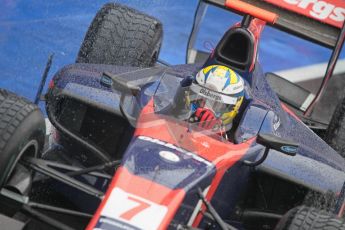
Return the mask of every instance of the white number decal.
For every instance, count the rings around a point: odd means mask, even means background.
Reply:
[[[160,205],[132,194],[130,194],[118,188],[114,188],[109,197],[100,215],[125,222],[130,224],[141,229],[157,229],[163,220],[168,210],[166,206]]]

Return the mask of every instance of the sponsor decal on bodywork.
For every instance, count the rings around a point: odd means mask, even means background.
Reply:
[[[122,229],[127,229],[125,230],[134,229],[149,229],[158,229],[159,226],[167,213],[168,209],[166,206],[160,205],[148,200],[133,194],[128,193],[123,190],[119,188],[114,188],[111,193],[109,197],[108,201],[105,205],[101,213],[101,216],[97,224],[95,229]]]
[[[341,28],[344,20],[345,20],[345,0],[263,0],[270,3],[295,12],[331,25],[336,27]]]
[[[297,147],[293,146],[283,146],[282,145],[281,150],[288,153],[297,153]]]
[[[180,162],[180,157],[174,153],[169,151],[160,151],[159,154],[161,158],[167,161],[175,163]]]

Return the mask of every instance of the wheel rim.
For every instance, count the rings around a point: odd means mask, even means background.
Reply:
[[[24,157],[29,156],[33,157],[37,157],[38,153],[39,144],[36,140],[32,140],[25,145],[17,156],[8,172],[9,172],[4,181],[4,187],[5,187],[19,193],[23,195],[28,193],[29,190],[31,186],[32,176],[32,171],[20,163],[18,162]]]

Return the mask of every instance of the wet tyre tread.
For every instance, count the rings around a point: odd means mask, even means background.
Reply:
[[[18,96],[13,93],[3,89],[0,89],[0,153],[4,151],[8,142],[24,119],[30,114],[36,110],[39,110],[39,108],[24,98]]]
[[[314,230],[312,229],[319,230],[341,230],[345,229],[345,225],[344,220],[338,218],[334,215],[326,211],[315,208],[305,206],[301,206],[293,209],[288,212],[283,218],[284,219],[278,225],[276,229],[293,230]]]
[[[162,32],[162,25],[157,19],[139,12],[133,9],[114,3],[107,4],[98,12],[90,26],[79,52],[77,59],[78,63],[112,64],[114,65],[135,66],[146,67],[154,65],[155,60],[154,55],[158,55],[161,42]]]

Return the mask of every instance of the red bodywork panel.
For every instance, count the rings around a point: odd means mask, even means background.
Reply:
[[[255,137],[244,143],[238,144],[226,143],[197,132],[190,132],[182,128],[178,123],[169,121],[161,118],[153,113],[152,99],[145,108],[143,108],[134,136],[144,136],[162,141],[182,148],[194,153],[215,165],[217,171],[210,185],[206,198],[211,200],[223,177],[224,173],[243,157],[255,140]],[[183,201],[187,191],[183,189],[177,189],[173,190],[157,183],[133,174],[123,167],[119,167],[112,181],[102,202],[88,226],[86,230],[92,230],[99,222],[105,211],[111,204],[114,209],[120,205],[125,205],[130,202],[134,202],[136,206],[129,208],[119,214],[114,214],[114,218],[129,221],[129,222],[149,209],[153,206],[157,206],[165,213],[159,218],[159,225],[156,223],[157,229],[166,229],[170,224]],[[114,203],[114,196],[120,192],[128,197]],[[193,222],[193,226],[198,226],[203,216],[201,212],[195,218]],[[203,211],[206,208],[202,207]]]
[[[335,27],[341,28],[343,24],[345,17],[345,0],[263,0],[280,7],[317,20]]]
[[[243,2],[239,0],[226,0],[225,5],[227,7],[244,13],[252,15],[254,17],[272,24],[274,24],[278,18],[278,14],[277,16],[276,14],[263,9],[257,7],[247,3]]]
[[[206,199],[210,201],[215,193],[217,188],[223,177],[224,173],[243,157],[250,147],[256,138],[253,138],[244,143],[239,144],[235,144],[228,142],[221,142],[206,135],[201,135],[197,133],[182,131],[179,125],[161,120],[153,113],[152,101],[143,109],[143,113],[139,121],[143,124],[142,128],[140,126],[136,129],[135,136],[146,136],[164,141],[181,147],[187,150],[195,153],[199,156],[211,162],[216,166],[217,172],[206,195]],[[194,228],[198,226],[203,216],[201,211],[197,216],[193,224]],[[150,128],[144,127],[151,122],[149,121],[157,123]],[[205,210],[204,205],[201,210]],[[156,124],[161,122],[161,125]]]
[[[144,178],[131,174],[126,168],[120,167],[117,171],[108,189],[105,197],[101,203],[86,230],[90,230],[94,229],[100,218],[104,214],[105,206],[112,206],[114,210],[114,216],[123,220],[131,222],[131,221],[135,221],[135,218],[143,216],[147,221],[154,222],[149,219],[153,216],[146,216],[144,211],[152,209],[154,205],[166,207],[166,212],[162,218],[163,219],[156,220],[160,222],[158,226],[154,225],[156,229],[166,229],[179,207],[185,196],[185,191],[181,189],[173,190]],[[114,190],[120,190],[128,196],[121,199],[121,202],[114,202],[110,199],[119,198],[117,197],[113,197],[119,194],[112,194]],[[120,214],[115,213],[119,206],[126,206]],[[131,208],[131,203],[134,204]]]
[[[254,69],[257,59],[258,48],[258,44],[260,39],[261,34],[266,24],[266,22],[259,19],[253,19],[248,29],[253,34],[254,38],[254,51],[252,63],[249,69],[249,70],[251,73]]]

